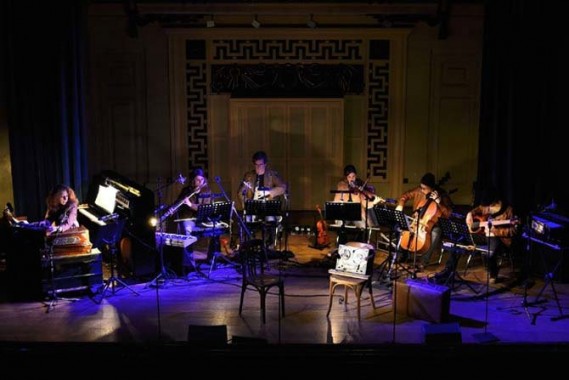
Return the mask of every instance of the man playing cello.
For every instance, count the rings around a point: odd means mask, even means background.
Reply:
[[[416,231],[407,232],[403,231],[401,238],[401,248],[413,252],[422,253],[422,259],[417,269],[422,270],[429,265],[433,251],[440,251],[442,247],[442,231],[440,227],[437,223],[438,218],[447,218],[451,216],[453,204],[448,193],[441,188],[436,184],[434,174],[427,173],[421,178],[420,185],[402,194],[399,198],[396,209],[401,211],[407,202],[412,202],[414,223],[413,221],[412,225],[417,226]]]

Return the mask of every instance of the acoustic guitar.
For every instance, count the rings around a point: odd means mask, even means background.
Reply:
[[[493,220],[489,221],[487,216],[483,217],[478,216],[473,218],[472,224],[468,226],[471,233],[476,234],[485,234],[487,233],[486,229],[489,225],[494,226],[515,225],[519,224],[519,218],[515,217],[511,219],[499,220]]]

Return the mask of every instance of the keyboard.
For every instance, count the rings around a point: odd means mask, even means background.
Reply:
[[[78,210],[80,214],[84,215],[86,217],[91,221],[101,226],[105,226],[107,224],[106,223],[100,220],[99,217],[84,208],[79,208]]]
[[[157,244],[163,243],[164,245],[169,246],[185,248],[197,241],[197,237],[189,235],[185,235],[169,233],[156,232],[156,240]]]

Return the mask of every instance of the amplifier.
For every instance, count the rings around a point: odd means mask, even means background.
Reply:
[[[447,321],[449,317],[450,301],[450,288],[444,286],[432,284],[418,280],[408,279],[404,281],[397,281],[393,291],[393,298],[395,301],[396,313],[406,315],[413,318],[439,323]]]

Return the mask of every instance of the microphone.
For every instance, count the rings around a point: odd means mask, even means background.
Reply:
[[[187,179],[188,178],[184,177],[181,173],[176,177],[175,181],[181,184],[185,184],[185,183]]]
[[[14,211],[14,209],[11,203],[9,202],[7,202],[6,205],[7,210],[11,213],[15,212]]]

